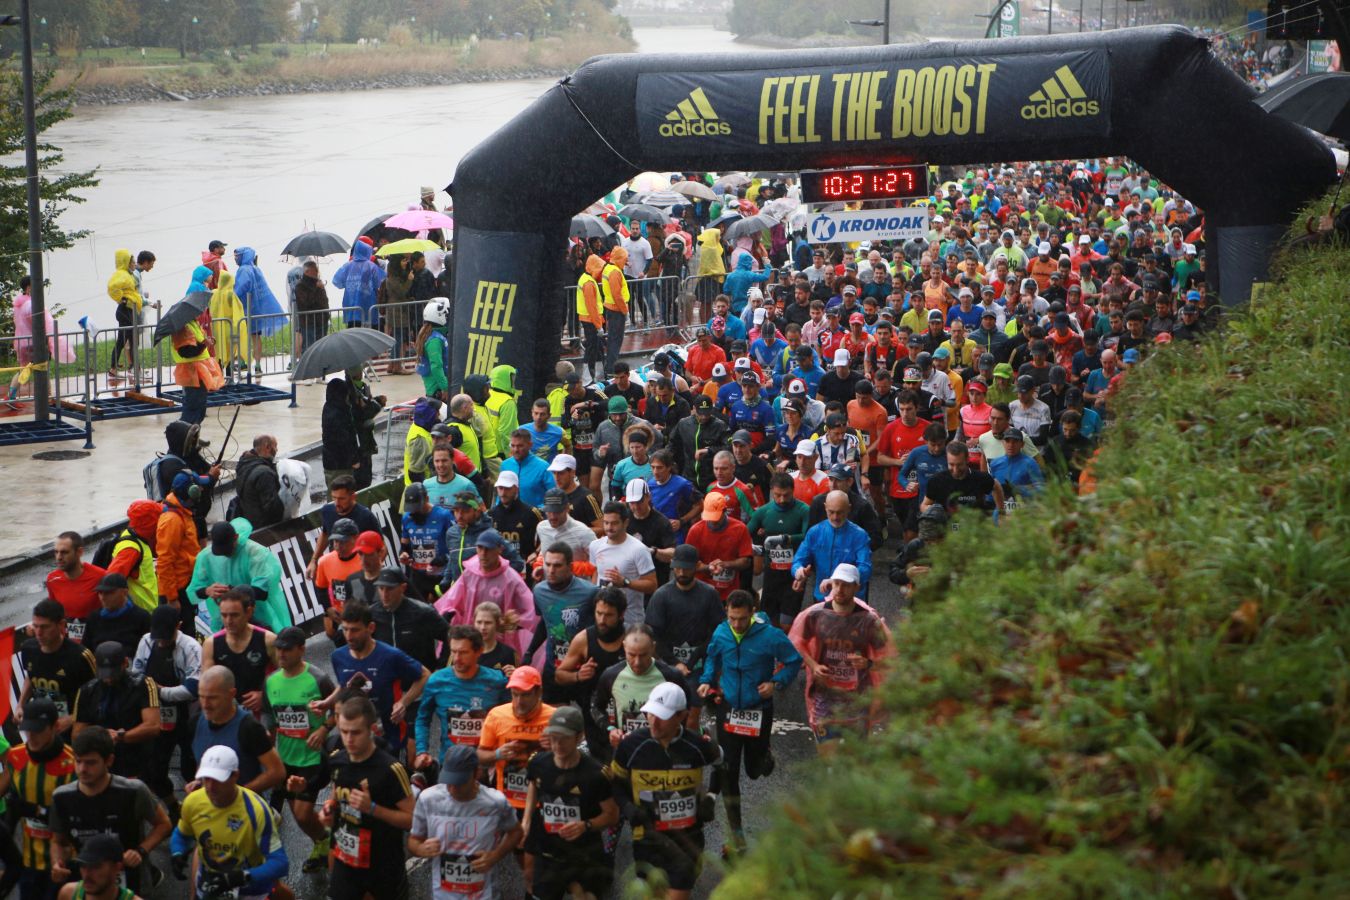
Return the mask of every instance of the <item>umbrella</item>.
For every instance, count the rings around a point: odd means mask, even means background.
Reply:
[[[719,195],[733,192],[738,187],[748,184],[752,179],[748,176],[741,173],[731,173],[720,176],[713,186],[712,190]]]
[[[771,216],[763,214],[758,214],[735,222],[728,226],[723,233],[725,238],[732,240],[749,236],[756,236],[761,232],[770,229],[779,224],[778,220]]]
[[[691,199],[703,199],[713,201],[719,199],[718,195],[712,191],[712,189],[702,182],[686,180],[672,185],[671,190]]]
[[[382,257],[397,255],[410,254],[414,252],[428,252],[442,249],[439,244],[429,240],[413,238],[406,238],[388,244],[376,250],[376,255]]]
[[[664,225],[671,221],[670,216],[664,211],[653,206],[640,203],[626,205],[618,210],[618,215],[628,220],[653,223]]]
[[[671,190],[663,190],[640,195],[639,202],[651,206],[669,208],[678,205],[684,205],[689,203],[689,198],[682,194]]]
[[[655,172],[648,171],[639,174],[630,181],[631,189],[636,193],[645,193],[663,190],[668,190],[671,186],[671,182],[668,176]]]
[[[383,237],[389,237],[393,240],[411,236],[412,232],[394,228],[389,228],[383,224],[395,214],[383,214],[367,222],[358,233],[358,237],[365,236],[377,241]]]
[[[1268,112],[1327,136],[1343,141],[1350,140],[1350,72],[1326,72],[1292,80],[1257,97],[1255,102]]]
[[[734,211],[728,211],[709,223],[710,227],[724,228],[731,223],[738,221],[743,218],[740,212]]]
[[[212,293],[200,291],[188,294],[162,314],[156,327],[153,339],[156,343],[165,338],[170,336],[204,313],[209,309]]]
[[[786,198],[779,198],[768,201],[761,210],[761,214],[772,216],[779,219],[785,219],[801,204],[796,199],[784,197]]]
[[[348,252],[351,246],[338,235],[328,232],[310,231],[292,238],[281,253],[283,257],[325,256]]]
[[[386,219],[383,224],[385,228],[396,228],[414,232],[429,231],[435,229],[453,229],[454,221],[449,215],[433,210],[411,209],[404,212],[396,214]]]
[[[614,233],[614,229],[607,223],[594,215],[580,214],[572,218],[569,234],[570,237],[582,238],[588,240],[593,237],[606,237]]]
[[[349,328],[329,334],[309,346],[302,355],[291,376],[292,381],[321,378],[329,374],[361,366],[374,357],[391,351],[397,343],[393,337],[372,329],[359,327]]]

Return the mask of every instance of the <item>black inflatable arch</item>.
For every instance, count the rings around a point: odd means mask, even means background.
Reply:
[[[1335,179],[1333,156],[1314,135],[1256,107],[1253,92],[1212,54],[1205,39],[1179,27],[1161,26],[1101,33],[732,55],[612,55],[592,59],[464,157],[449,189],[455,202],[457,260],[453,333],[454,383],[504,362],[515,366],[526,398],[538,395],[556,360],[564,320],[563,251],[571,215],[641,171],[764,169],[780,170],[921,161],[947,165],[979,161],[1130,156],[1206,211],[1212,275],[1229,303],[1246,300],[1251,282],[1263,276],[1270,247],[1298,207]]]

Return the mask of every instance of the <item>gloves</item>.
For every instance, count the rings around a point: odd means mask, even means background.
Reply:
[[[651,823],[651,817],[648,811],[640,804],[635,804],[628,818],[630,823],[634,827],[648,827]]]
[[[187,880],[188,876],[190,861],[190,852],[171,855],[171,871],[176,879],[182,881]]]
[[[698,801],[697,818],[700,823],[709,823],[714,821],[716,817],[717,794],[709,792],[700,796]]]
[[[199,893],[202,897],[209,898],[227,894],[238,888],[242,888],[248,881],[247,871],[239,867],[222,870],[207,870],[200,879]]]

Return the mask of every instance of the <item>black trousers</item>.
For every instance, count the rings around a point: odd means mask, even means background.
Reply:
[[[742,766],[752,778],[759,777],[769,756],[773,714],[773,706],[771,702],[760,708],[762,715],[759,735],[754,737],[727,731],[726,723],[730,708],[723,702],[717,705],[717,718],[716,739],[723,753],[723,767],[715,771],[716,788],[721,793],[726,811],[729,829],[733,835],[740,836],[743,831],[743,824],[740,786],[739,782]]]

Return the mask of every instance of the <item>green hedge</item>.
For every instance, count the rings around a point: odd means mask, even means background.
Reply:
[[[715,895],[720,898],[982,897],[999,898],[1350,896],[1350,656],[1346,604],[1350,594],[1350,429],[1344,407],[1350,394],[1350,252],[1342,247],[1294,254],[1282,261],[1280,280],[1221,334],[1197,348],[1177,345],[1154,354],[1126,381],[1116,423],[1097,462],[1100,490],[1092,499],[1053,492],[1040,507],[1018,511],[1003,526],[963,527],[939,548],[911,620],[897,628],[898,654],[886,686],[890,718],[886,733],[859,751],[800,772],[801,788]]]

